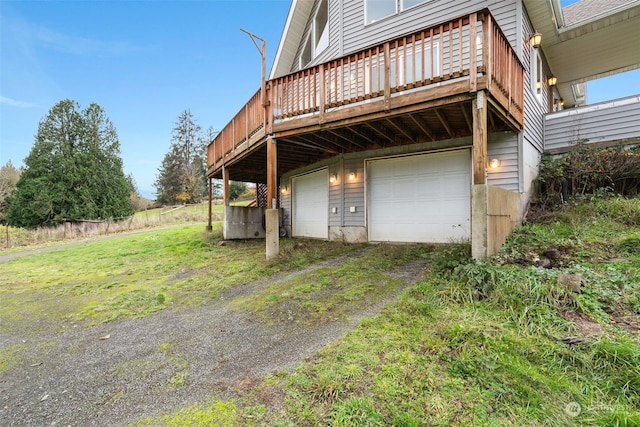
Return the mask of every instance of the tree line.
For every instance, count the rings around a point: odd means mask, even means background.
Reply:
[[[76,101],[65,99],[54,105],[40,121],[34,143],[20,170],[9,161],[0,168],[0,222],[19,227],[33,227],[51,225],[67,220],[91,220],[124,218],[134,214],[135,202],[139,197],[133,176],[124,174],[119,139],[115,127],[101,106],[94,103],[83,109]],[[204,133],[188,108],[179,115],[171,133],[171,145],[160,166],[154,183],[157,193],[156,204],[165,205],[189,203],[197,203],[207,198],[209,192],[206,174],[206,147],[216,134],[211,126]],[[212,192],[218,194],[221,186],[216,180]]]

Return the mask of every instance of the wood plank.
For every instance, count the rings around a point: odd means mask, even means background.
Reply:
[[[475,99],[473,103],[472,113],[473,121],[473,184],[486,184],[487,143],[487,103],[486,96],[484,91],[478,91]]]
[[[224,206],[229,206],[230,197],[229,176],[229,169],[224,164],[222,167],[223,195]]]

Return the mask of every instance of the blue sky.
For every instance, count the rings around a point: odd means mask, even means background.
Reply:
[[[248,36],[239,30],[244,28],[267,40],[267,68],[271,66],[289,8],[290,0],[128,1],[22,1],[0,0],[0,166],[10,160],[16,166],[20,166],[32,147],[39,122],[54,104],[65,98],[76,100],[85,108],[92,101],[102,106],[118,131],[125,173],[132,173],[142,195],[152,196],[155,191],[153,183],[162,160],[170,145],[171,131],[179,114],[188,108],[204,130],[210,126],[220,130],[260,86],[260,55]],[[588,84],[589,101],[593,102],[640,93],[640,73],[636,72]],[[564,6],[576,0],[564,0]]]

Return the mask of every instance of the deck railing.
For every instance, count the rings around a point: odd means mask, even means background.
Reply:
[[[469,91],[474,91],[481,76],[485,76],[486,88],[498,96],[509,112],[514,111],[522,119],[524,98],[524,68],[508,41],[488,11],[484,10],[371,47],[356,53],[267,81],[267,107],[262,107],[259,90],[220,132],[208,148],[208,168],[218,169],[228,155],[248,149],[259,132],[266,132],[279,121],[307,115],[317,115],[320,123],[324,122],[324,114],[332,109],[376,98],[384,98],[386,102],[397,93],[460,78],[469,78]]]

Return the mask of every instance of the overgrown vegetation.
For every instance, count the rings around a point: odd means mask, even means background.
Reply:
[[[543,153],[537,180],[540,186],[540,193],[539,202],[547,209],[568,200],[570,196],[578,196],[593,195],[605,192],[611,192],[625,196],[634,196],[640,194],[640,145],[633,148],[616,147],[606,148],[599,148],[581,141],[568,153],[562,156],[555,156],[547,152]]]
[[[315,359],[303,364],[293,372],[276,373],[259,384],[237,390],[237,398],[231,401],[212,396],[211,402],[189,407],[171,416],[143,421],[140,425],[179,425],[178,420],[220,415],[214,404],[234,404],[234,415],[218,425],[249,426],[387,426],[465,425],[640,426],[640,221],[640,199],[594,197],[569,202],[553,215],[546,215],[544,224],[528,224],[516,230],[498,257],[472,262],[467,245],[454,245],[422,252],[431,267],[422,280],[376,317],[365,321],[340,341],[324,349]],[[278,302],[283,292],[273,288],[263,296],[263,309],[268,310],[270,297]],[[304,303],[305,291],[292,283],[290,288],[298,291],[286,297]],[[559,255],[547,269],[536,264],[546,254]],[[318,272],[317,287],[338,271]],[[578,288],[566,284],[560,276],[578,278]]]

